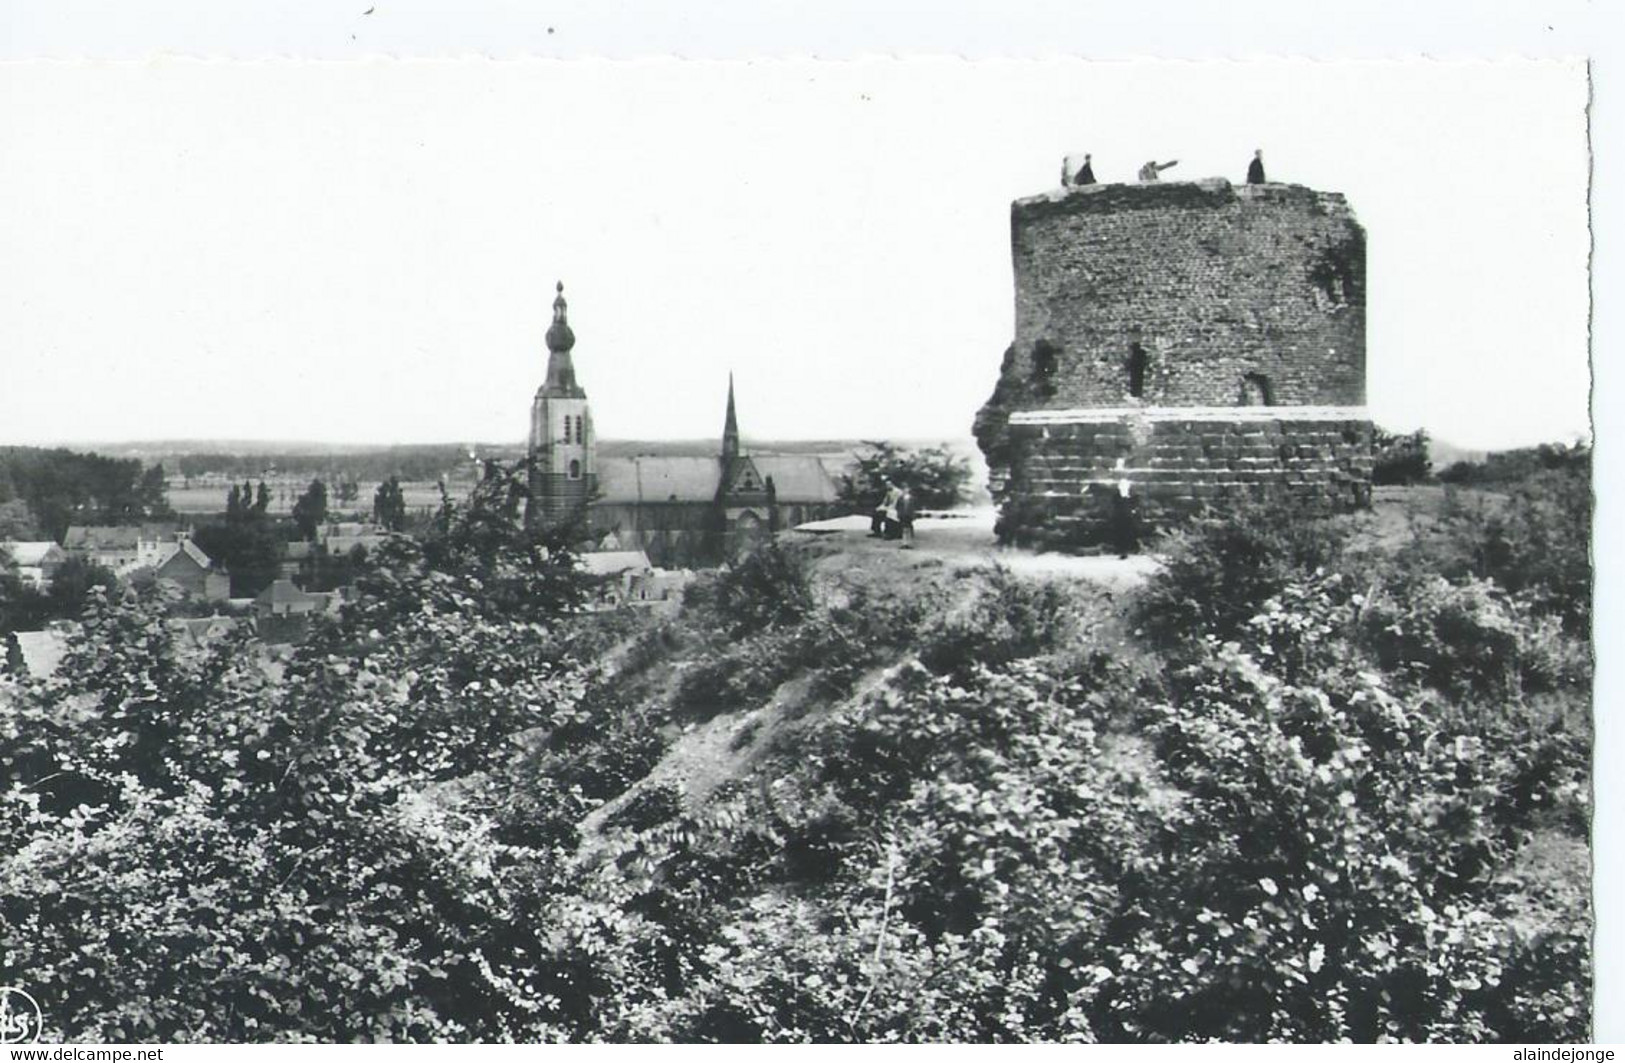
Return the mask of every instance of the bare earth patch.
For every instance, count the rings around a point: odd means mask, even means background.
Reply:
[[[869,519],[859,514],[801,525],[794,529],[791,538],[816,540],[820,553],[829,552],[819,565],[869,568],[891,566],[904,570],[929,566],[984,567],[1000,565],[1017,574],[1050,577],[1072,577],[1120,590],[1141,584],[1157,567],[1155,556],[1142,554],[1119,558],[1114,555],[1080,556],[1027,550],[998,544],[993,532],[996,511],[992,507],[921,515],[915,522],[915,541],[910,549],[897,542],[868,537]]]

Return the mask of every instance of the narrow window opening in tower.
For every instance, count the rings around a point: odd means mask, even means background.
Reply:
[[[581,478],[581,464],[579,460],[572,459],[569,463],[568,470],[568,478],[572,480],[577,480]]]
[[[1318,307],[1323,310],[1333,310],[1350,304],[1355,296],[1353,278],[1347,267],[1335,261],[1322,261],[1310,271],[1309,277],[1314,289],[1314,296]]]
[[[584,417],[577,416],[575,423],[575,440],[578,445],[584,443]]]
[[[1049,397],[1054,395],[1056,391],[1055,377],[1058,369],[1058,348],[1047,340],[1039,340],[1033,347],[1032,377],[1037,390],[1042,397]]]
[[[1130,397],[1139,398],[1144,397],[1149,361],[1149,357],[1142,345],[1138,343],[1132,343],[1128,363],[1128,389]]]
[[[1260,373],[1249,373],[1244,375],[1242,383],[1240,404],[1246,406],[1274,406],[1271,384],[1268,377]]]

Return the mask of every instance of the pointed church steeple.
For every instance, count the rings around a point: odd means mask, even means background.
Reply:
[[[729,373],[729,385],[723,437],[722,456],[726,462],[738,458],[740,445],[735,403],[733,375]]]

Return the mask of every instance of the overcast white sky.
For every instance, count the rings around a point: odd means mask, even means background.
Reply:
[[[208,437],[377,441],[519,441],[543,366],[553,281],[564,279],[578,338],[577,367],[603,437],[697,437],[719,432],[727,373],[735,372],[745,435],[770,438],[963,436],[992,386],[1013,326],[1008,214],[1011,199],[1052,188],[1065,150],[1092,150],[1102,180],[1127,179],[1145,158],[1180,158],[1179,177],[1242,176],[1253,147],[1263,146],[1272,177],[1346,193],[1369,234],[1369,401],[1379,423],[1481,448],[1573,438],[1587,430],[1586,76],[1579,62],[1243,63],[919,60],[706,62],[494,61],[209,62],[172,58],[141,62],[0,64],[0,442]]]

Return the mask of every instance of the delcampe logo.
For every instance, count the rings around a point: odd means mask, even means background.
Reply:
[[[0,986],[0,1044],[14,1044],[35,1043],[39,1039],[43,1022],[43,1016],[38,1002],[26,991],[16,987]]]

